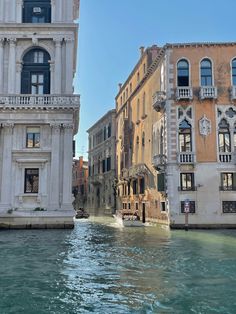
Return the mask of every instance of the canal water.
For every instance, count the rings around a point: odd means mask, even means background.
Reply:
[[[75,230],[34,230],[4,231],[0,232],[0,258],[1,262],[0,283],[0,314],[15,313],[33,314],[50,313],[60,314],[89,313],[114,314],[125,313],[169,313],[173,314],[206,313],[235,314],[236,308],[236,230],[206,231],[170,231],[166,228],[152,226],[143,228],[130,228],[122,229],[117,226],[111,218],[90,218],[92,219],[76,221]]]

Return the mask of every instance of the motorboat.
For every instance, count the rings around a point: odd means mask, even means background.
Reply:
[[[131,212],[117,211],[115,215],[113,215],[119,225],[123,227],[143,227],[144,225],[142,221],[141,221],[139,216],[137,212]]]

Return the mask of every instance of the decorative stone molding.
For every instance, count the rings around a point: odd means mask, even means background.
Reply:
[[[20,73],[19,72],[21,73],[22,69],[22,63],[19,61],[17,61],[16,64],[16,72]]]
[[[61,126],[66,130],[72,130],[73,128],[73,124],[69,123],[65,123]]]
[[[59,133],[61,128],[61,124],[59,123],[50,123],[50,126],[52,130],[53,131],[57,133]]]
[[[8,37],[7,40],[9,42],[10,46],[15,46],[16,44],[17,39],[13,37]]]
[[[63,38],[64,37],[58,36],[54,37],[53,36],[53,40],[54,42],[56,47],[59,46],[60,48]]]
[[[14,127],[14,123],[10,122],[4,122],[1,124],[3,128],[8,128],[13,129]]]
[[[74,38],[70,36],[65,36],[64,38],[65,42],[74,42]]]
[[[38,38],[34,36],[32,38],[32,44],[35,46],[39,45],[38,44]]]
[[[0,47],[4,47],[3,46],[5,40],[2,36],[0,39]]]
[[[202,136],[208,136],[211,132],[211,122],[210,120],[206,118],[205,113],[204,115],[199,121],[199,131]]]

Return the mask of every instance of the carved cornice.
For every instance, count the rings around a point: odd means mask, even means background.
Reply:
[[[69,123],[63,123],[62,126],[65,130],[73,130],[73,124]]]

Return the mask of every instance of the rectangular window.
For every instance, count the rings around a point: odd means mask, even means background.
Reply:
[[[190,191],[195,189],[194,184],[194,173],[181,173],[180,176],[180,190],[183,191],[187,191],[191,190]]]
[[[29,0],[25,0],[24,2],[23,11],[23,23],[50,23],[51,21],[51,6],[50,1]]]
[[[26,132],[26,147],[29,148],[39,148],[40,146],[40,127],[27,127]]]
[[[221,185],[220,190],[228,190],[235,191],[236,189],[236,173],[221,173]]]
[[[108,157],[106,161],[107,163],[107,171],[110,171],[111,169],[111,157]]]
[[[236,213],[236,201],[223,201],[222,204],[223,213]]]
[[[136,195],[137,193],[137,180],[133,180],[132,184],[133,190],[133,194]]]
[[[39,169],[37,168],[26,168],[25,171],[25,178],[24,193],[38,193],[39,183]]]
[[[161,207],[161,211],[166,211],[166,203],[164,202],[160,202]]]
[[[140,194],[144,194],[145,190],[145,179],[143,178],[141,178],[139,182],[139,184]]]

